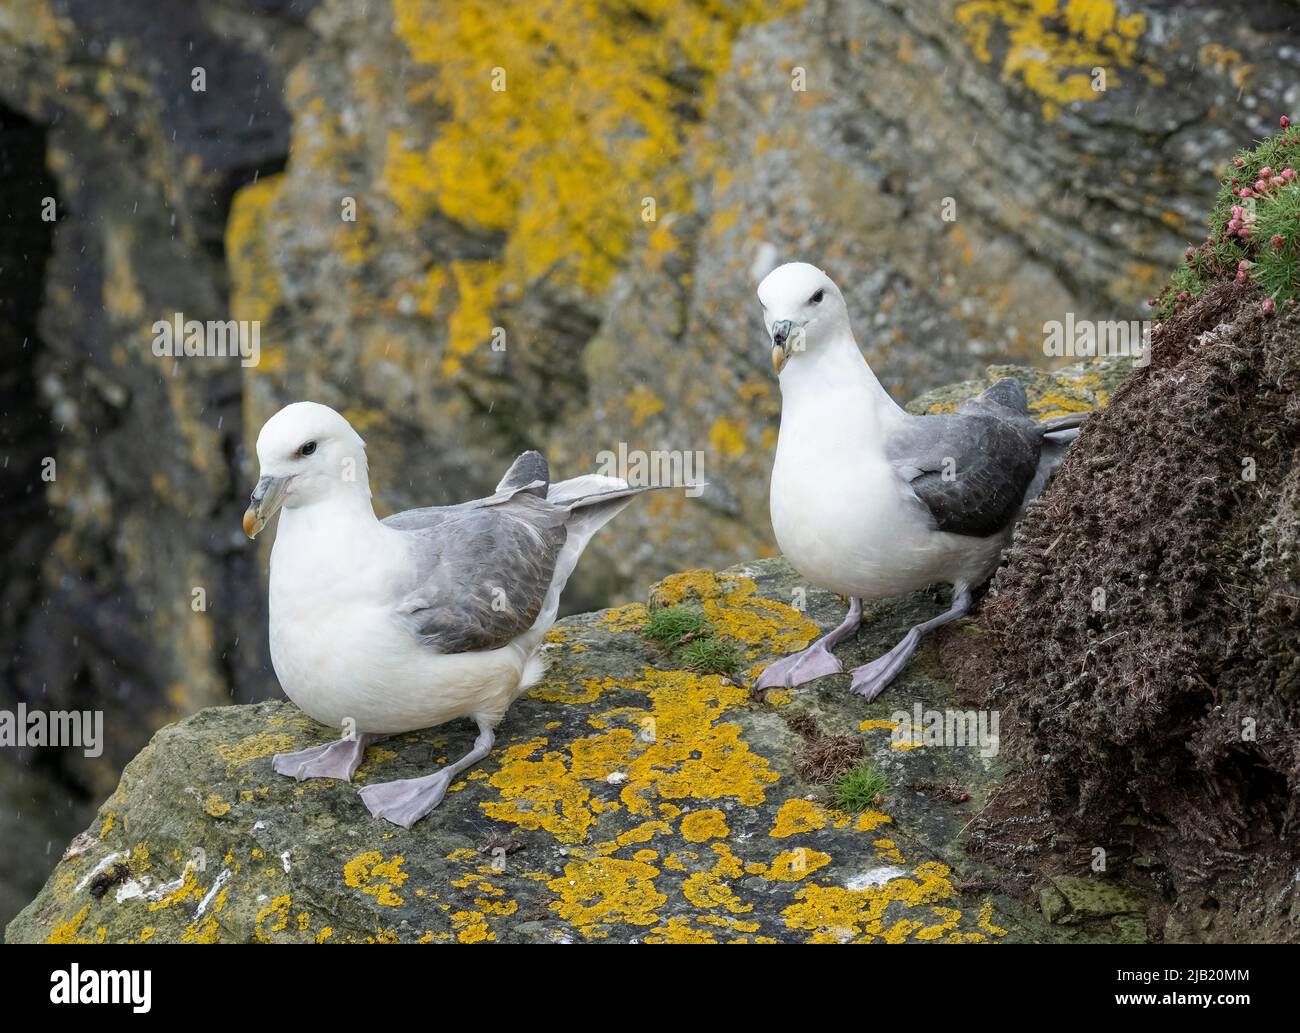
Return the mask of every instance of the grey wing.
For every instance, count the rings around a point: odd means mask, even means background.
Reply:
[[[887,456],[921,503],[927,508],[938,530],[981,538],[993,535],[1012,523],[1036,474],[1040,439],[1031,428],[989,415],[937,415],[911,418],[902,429],[888,437]]]
[[[499,648],[527,630],[536,620],[554,575],[557,558],[566,539],[565,511],[531,494],[521,493],[503,501],[491,499],[443,509],[412,511],[405,521],[392,518],[385,522],[407,532],[414,569],[413,587],[397,606],[415,636],[440,652],[452,653]]]

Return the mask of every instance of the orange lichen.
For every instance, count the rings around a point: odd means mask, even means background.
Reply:
[[[602,857],[567,863],[563,875],[550,880],[547,885],[558,897],[549,907],[588,936],[602,936],[600,927],[612,923],[624,923],[637,926],[651,925],[659,920],[655,910],[667,902],[667,897],[656,889],[653,881],[660,871],[651,865],[638,861]]]
[[[681,819],[680,830],[683,838],[692,843],[701,843],[709,839],[726,837],[730,831],[723,812],[715,809],[706,809],[688,813]]]
[[[345,884],[375,897],[381,906],[399,906],[405,900],[396,892],[408,878],[408,874],[400,870],[406,858],[398,855],[385,862],[380,851],[366,851],[346,863],[343,870]]]

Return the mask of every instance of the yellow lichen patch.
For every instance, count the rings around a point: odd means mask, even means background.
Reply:
[[[681,819],[680,830],[683,838],[692,843],[702,843],[709,839],[726,837],[730,831],[723,812],[715,809],[705,809],[688,813]]]
[[[223,816],[231,810],[231,804],[223,801],[217,793],[211,793],[207,798],[203,807],[204,812],[210,816],[215,818]]]
[[[994,61],[991,45],[995,35],[1006,38],[1001,70],[1004,80],[1018,80],[1041,99],[1044,117],[1054,119],[1066,103],[1093,101],[1120,84],[1119,69],[1139,66],[1149,81],[1160,83],[1164,76],[1152,63],[1139,61],[1139,39],[1148,25],[1144,14],[1122,15],[1115,0],[966,0],[956,6],[955,15],[965,40],[981,62]],[[1105,82],[1094,78],[1094,68],[1105,70]]]
[[[191,898],[196,900],[201,899],[204,890],[197,882],[197,866],[191,862],[187,862],[183,871],[179,886],[167,893],[159,900],[148,905],[150,911],[162,910],[173,906]]]
[[[655,944],[669,943],[714,944],[718,942],[715,936],[710,931],[693,928],[689,919],[678,917],[672,917],[665,924],[655,927],[645,938],[645,942]]]
[[[286,929],[290,918],[291,900],[290,895],[281,895],[259,911],[255,917],[254,937],[261,942],[270,942],[269,933],[282,931]]]
[[[596,677],[579,679],[575,682],[560,678],[546,679],[530,693],[531,698],[547,702],[571,704],[582,704],[594,702],[599,698],[606,684],[604,679]]]
[[[710,447],[723,458],[731,458],[743,454],[747,448],[742,426],[735,420],[721,416],[711,426],[708,437]]]
[[[814,850],[803,848],[779,853],[767,870],[764,877],[773,881],[784,881],[788,882],[799,881],[818,869],[830,863],[831,859],[830,855]]]
[[[879,825],[893,821],[891,817],[874,809],[867,809],[856,817],[853,827],[859,831],[872,831]]]
[[[629,743],[629,749],[641,751],[625,765],[628,778],[619,798],[633,814],[650,814],[656,801],[650,799],[652,792],[662,800],[715,800],[732,797],[744,805],[757,805],[765,801],[765,786],[779,779],[764,757],[754,753],[741,738],[739,725],[717,719],[731,707],[748,703],[747,690],[716,676],[698,677],[685,672],[647,670],[645,680],[632,686],[650,692],[649,723],[642,723],[643,736],[648,733],[653,741]]]
[[[891,731],[891,739],[890,748],[903,751],[908,751],[924,748],[924,730],[908,720],[909,732],[905,735],[897,734],[902,727],[902,722],[879,719],[869,719],[861,722],[859,726],[861,731],[886,730]]]
[[[483,913],[479,911],[463,910],[455,913],[451,916],[454,934],[459,942],[468,943],[489,942],[495,940],[495,934],[490,928]]]
[[[667,577],[655,587],[655,605],[666,606],[695,602],[701,607],[715,634],[732,639],[745,646],[748,658],[774,651],[793,652],[804,648],[821,633],[818,626],[795,607],[782,602],[758,596],[756,583],[751,578],[702,570],[693,570]]]
[[[540,759],[533,757],[536,752],[546,746],[547,740],[539,738],[506,748],[502,756],[500,769],[489,778],[489,784],[500,791],[501,800],[482,803],[482,808],[491,817],[516,824],[525,829],[544,829],[562,842],[580,843],[595,820],[590,805],[590,791],[573,775],[560,752],[546,751]]]
[[[461,261],[452,263],[451,272],[456,286],[459,302],[448,321],[448,350],[443,365],[444,376],[453,376],[459,371],[465,359],[477,350],[489,346],[493,330],[492,309],[501,273],[498,263],[491,261]]]
[[[649,708],[622,708],[625,720],[639,728],[615,727],[596,737],[576,739],[566,756],[557,750],[534,756],[547,742],[542,738],[509,747],[503,754],[501,768],[488,781],[500,791],[502,799],[481,804],[487,815],[531,829],[544,828],[563,842],[580,843],[595,820],[595,809],[587,782],[603,783],[614,770],[626,775],[620,795],[621,804],[633,815],[650,816],[662,801],[735,799],[751,806],[765,800],[765,786],[779,778],[763,757],[752,752],[740,736],[740,726],[719,719],[729,707],[746,705],[747,691],[718,677],[698,677],[687,672],[647,670],[643,680],[617,685],[649,696]]]
[[[1062,390],[1046,392],[1040,397],[1031,402],[1029,407],[1032,414],[1042,419],[1074,413],[1092,411],[1095,407],[1093,402],[1072,389],[1073,385],[1068,381],[1058,379],[1058,384],[1062,385]]]
[[[646,420],[664,409],[664,403],[660,398],[643,385],[638,385],[629,395],[627,399],[627,407],[631,413],[633,427],[638,428],[642,426]]]
[[[986,901],[980,905],[977,922],[978,928],[991,935],[1000,937],[1006,935],[1007,930],[993,924],[993,905],[991,901]]]
[[[667,823],[661,820],[651,820],[640,824],[620,834],[617,841],[618,848],[645,843],[657,835],[666,835],[671,833],[672,829]]]
[[[226,228],[225,244],[231,276],[231,314],[236,319],[267,321],[281,298],[279,274],[273,262],[264,231],[271,205],[277,196],[284,178],[277,175],[263,178],[237,192],[232,200]]]
[[[221,926],[217,916],[224,908],[229,890],[223,888],[218,894],[209,913],[201,919],[188,925],[182,938],[184,942],[207,943],[217,943],[220,937]]]
[[[547,885],[558,897],[549,907],[588,936],[601,936],[603,931],[598,927],[616,923],[644,926],[658,922],[657,909],[667,902],[667,897],[656,889],[653,880],[659,873],[658,869],[644,862],[603,857],[566,863],[563,875],[548,881]]]
[[[740,877],[744,872],[743,865],[726,844],[716,842],[712,847],[718,859],[711,870],[693,873],[682,884],[683,895],[695,906],[705,909],[722,908],[732,913],[745,913],[753,910],[754,904],[744,903],[726,880]]]
[[[648,620],[648,613],[646,608],[643,604],[635,603],[613,608],[604,611],[599,620],[599,626],[613,634],[639,631]]]
[[[880,940],[897,943],[912,939],[944,939],[946,934],[960,935],[965,942],[985,942],[988,938],[980,934],[954,934],[961,917],[959,910],[939,903],[957,897],[946,866],[937,862],[926,862],[915,869],[911,877],[894,879],[881,886],[855,890],[834,886],[807,886],[797,891],[796,902],[782,911],[788,927],[808,933],[807,942],[841,942],[847,940]]]
[[[53,944],[87,943],[92,941],[80,937],[80,928],[90,911],[91,906],[88,902],[70,919],[56,923],[51,930],[45,942]]]
[[[393,23],[414,59],[428,67],[428,78],[411,87],[411,101],[433,98],[447,115],[430,144],[393,133],[389,136],[384,181],[405,227],[413,231],[436,210],[470,227],[504,234],[497,283],[515,293],[541,277],[594,295],[605,287],[627,249],[643,234],[659,252],[672,246],[666,217],[690,207],[690,182],[685,157],[687,122],[679,114],[681,102],[699,111],[711,103],[714,77],[728,66],[732,39],[743,26],[798,6],[801,0],[745,0],[725,5],[646,0],[631,19],[622,9],[576,0],[560,0],[540,6],[524,0],[465,0],[449,9],[430,0],[393,0]],[[462,300],[457,311],[474,320],[483,314],[482,299]],[[581,54],[583,89],[573,89],[573,54]]]
[[[367,851],[355,857],[344,865],[344,880],[347,885],[374,896],[381,906],[398,906],[405,902],[397,892],[409,876],[401,870],[405,857],[398,855],[385,862],[380,851]]]
[[[114,826],[116,819],[116,812],[108,811],[106,814],[99,833],[99,837],[102,841],[107,836]]]
[[[290,751],[296,742],[291,734],[262,732],[244,738],[232,745],[218,745],[216,751],[227,764],[227,774],[232,774],[234,769],[255,760],[277,753]]]
[[[129,231],[107,223],[104,232],[104,274],[102,282],[102,297],[104,310],[121,321],[129,323],[140,318],[144,307],[144,300],[132,271],[131,252],[133,237]]]
[[[768,835],[774,838],[783,838],[825,828],[830,821],[827,809],[818,803],[800,798],[791,798],[783,803],[779,809],[772,829]]]

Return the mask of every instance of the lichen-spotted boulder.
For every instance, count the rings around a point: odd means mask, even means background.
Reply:
[[[842,617],[843,601],[802,585],[784,562],[771,559],[722,573],[690,571],[655,585],[648,606],[637,604],[566,619],[550,635],[550,674],[508,713],[490,758],[458,783],[432,816],[406,831],[369,817],[354,785],[328,780],[293,781],[273,774],[270,756],[332,737],[286,702],[210,709],[163,729],[131,763],[92,827],[74,841],[42,892],[6,930],[9,941],[103,942],[138,941],[409,941],[994,942],[1048,937],[1034,910],[996,893],[958,843],[961,830],[986,799],[996,765],[977,751],[896,742],[897,711],[945,704],[948,689],[925,650],[884,698],[866,705],[837,677],[759,698],[746,686],[773,656],[802,647]],[[855,738],[887,783],[878,801],[855,814],[835,807],[825,787],[801,779],[810,749]],[[468,725],[454,724],[373,744],[356,776],[360,784],[418,775],[463,752],[473,736]],[[844,648],[846,667],[866,660],[936,605],[925,593],[872,606],[859,641]],[[703,617],[701,636],[718,643],[725,660],[645,637],[654,612],[686,606]],[[722,661],[727,675],[691,668]],[[962,794],[932,790],[961,785]]]

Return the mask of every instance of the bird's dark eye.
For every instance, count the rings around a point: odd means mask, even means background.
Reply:
[[[824,297],[824,289],[819,289],[809,298],[809,303],[815,305],[820,303]]]
[[[311,456],[316,450],[318,444],[314,441],[308,441],[299,448],[298,452],[300,456]]]

